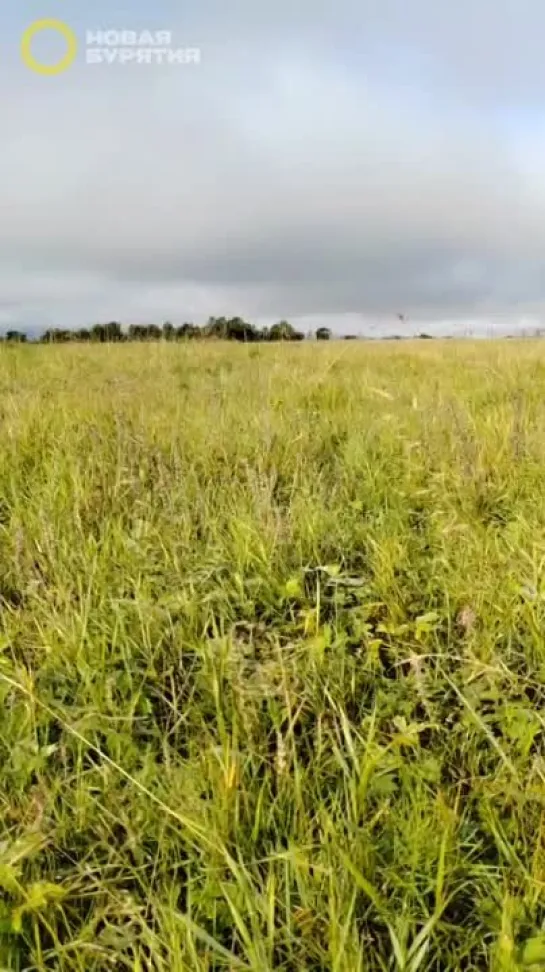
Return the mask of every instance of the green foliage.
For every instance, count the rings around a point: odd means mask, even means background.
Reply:
[[[17,330],[8,330],[5,335],[6,342],[18,344],[22,343],[26,343],[27,337],[25,333]]]
[[[270,341],[299,341],[304,339],[304,335],[300,332],[297,332],[291,324],[285,320],[281,320],[281,321],[272,326],[266,334],[266,339]]]
[[[327,340],[326,341],[331,339],[332,333],[330,329],[326,327],[319,327],[316,332],[316,336],[317,340],[323,340],[321,341]]]
[[[377,342],[250,346],[244,341],[174,341],[169,328],[164,339],[108,348],[90,331],[86,348],[0,347],[0,969],[66,972],[211,972],[215,970],[372,972],[545,969],[545,736],[545,496],[545,362],[539,342]]]
[[[189,323],[176,327],[168,321],[161,327],[155,324],[143,325],[132,324],[124,331],[121,324],[113,322],[106,325],[96,324],[90,329],[81,329],[74,331],[66,329],[49,329],[40,338],[40,343],[51,344],[62,344],[72,342],[120,343],[118,342],[183,341],[193,339],[210,339],[236,341],[243,343],[252,343],[268,341],[303,341],[305,336],[286,321],[282,321],[270,328],[260,329],[239,317],[229,318],[223,317],[217,318],[211,317],[206,325],[202,327]],[[10,330],[5,339],[11,343],[22,343],[27,341],[26,335]]]

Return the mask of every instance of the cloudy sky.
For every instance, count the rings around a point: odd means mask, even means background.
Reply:
[[[188,0],[182,4],[168,0],[70,0],[20,0],[2,5],[0,43],[0,327],[79,326],[99,320],[201,322],[211,314],[240,314],[263,323],[286,316],[305,328],[326,323],[339,332],[402,331],[397,314],[406,315],[406,329],[483,333],[545,324],[545,4],[540,0]],[[88,65],[85,50],[86,29],[171,30],[174,48],[200,47],[200,65]],[[78,58],[67,71],[51,78],[32,73],[21,61],[20,36],[33,21],[48,17],[64,19],[79,37]],[[34,56],[51,63],[65,52],[61,36],[43,32],[33,43]]]

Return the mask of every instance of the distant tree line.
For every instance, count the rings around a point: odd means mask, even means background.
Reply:
[[[77,343],[105,343],[204,340],[228,340],[246,343],[287,341],[303,341],[306,336],[284,319],[268,328],[259,328],[240,317],[212,317],[202,326],[187,322],[178,327],[167,321],[161,326],[155,324],[143,325],[131,325],[126,329],[117,321],[74,330],[66,329],[49,329],[35,340],[40,343],[48,344]],[[24,332],[12,329],[0,336],[0,342],[25,343],[30,340]],[[329,328],[320,326],[312,337],[320,341],[330,341],[333,335]],[[404,340],[400,334],[383,335],[382,340]],[[424,340],[431,340],[433,336],[425,332],[415,336]],[[343,340],[359,340],[359,335],[346,334]],[[542,336],[543,332],[536,332],[536,336]]]
[[[259,328],[241,318],[211,317],[203,327],[190,323],[185,323],[177,327],[168,321],[161,326],[155,324],[145,325],[131,325],[125,329],[118,321],[75,330],[65,329],[49,329],[37,339],[41,343],[105,343],[204,340],[229,340],[247,343],[289,341],[304,341],[305,335],[297,330],[287,320],[282,320],[270,327]],[[12,343],[25,343],[28,339],[25,333],[15,330],[10,330],[0,339]],[[325,328],[319,328],[316,334],[317,339],[322,340],[331,338],[331,332]]]
[[[27,336],[25,333],[14,330],[8,330],[4,336],[0,335],[0,341],[4,341],[12,343],[27,343]]]

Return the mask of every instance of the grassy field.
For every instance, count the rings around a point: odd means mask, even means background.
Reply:
[[[264,346],[0,347],[0,969],[152,972],[513,970],[545,967],[545,344],[536,342],[423,342]]]

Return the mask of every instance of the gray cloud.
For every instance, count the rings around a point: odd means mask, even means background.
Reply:
[[[508,326],[540,320],[545,310],[545,182],[542,165],[544,136],[537,107],[545,94],[541,49],[545,12],[537,0],[461,2],[454,7],[416,0],[409,6],[398,0],[340,0],[335,4],[281,1],[263,8],[242,0],[226,5],[212,0],[192,8],[177,34],[203,48],[200,68],[99,70],[82,67],[52,81],[15,74],[9,80],[9,112],[2,111],[2,152],[0,156],[0,327],[9,314],[6,301],[30,321],[82,324],[103,315],[131,319],[205,317],[211,313],[242,313],[262,319],[284,316],[329,319],[341,328],[393,323],[399,310],[415,321],[453,327],[490,322]]]

